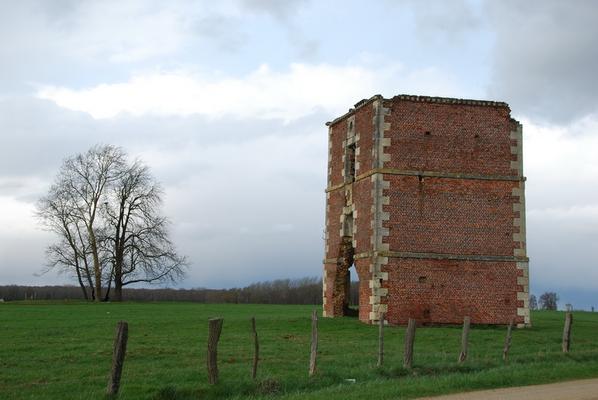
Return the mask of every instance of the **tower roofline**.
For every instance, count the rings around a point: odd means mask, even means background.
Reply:
[[[395,101],[399,100],[401,101],[424,102],[428,103],[468,105],[473,106],[496,107],[503,107],[509,109],[510,113],[510,107],[506,102],[496,101],[456,98],[432,96],[424,96],[405,94],[400,94],[390,98],[384,98],[382,95],[378,94],[367,99],[363,99],[358,102],[344,114],[331,121],[326,122],[326,126],[330,126],[344,119],[348,116],[354,114],[356,110],[376,100]]]

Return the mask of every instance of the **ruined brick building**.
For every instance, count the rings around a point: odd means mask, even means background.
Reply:
[[[461,323],[464,316],[470,316],[474,324],[507,324],[512,318],[520,327],[530,325],[528,262],[526,251],[524,178],[522,167],[522,126],[511,117],[508,104],[500,102],[402,95],[387,99],[379,95],[359,102],[344,115],[328,123],[329,136],[328,185],[326,192],[326,228],[323,291],[324,315],[330,317],[348,314],[349,269],[354,265],[359,281],[359,320],[375,324],[383,311],[390,324],[405,324],[410,317],[422,323]]]

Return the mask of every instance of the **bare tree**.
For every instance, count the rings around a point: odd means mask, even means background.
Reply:
[[[102,264],[100,256],[100,245],[98,241],[98,226],[101,222],[97,222],[99,209],[106,187],[116,180],[124,162],[125,155],[122,150],[113,146],[97,146],[91,148],[85,153],[66,159],[61,168],[58,175],[56,185],[64,200],[68,205],[74,218],[84,226],[93,264],[95,301],[102,301]]]
[[[59,186],[53,184],[48,195],[40,199],[37,205],[37,215],[41,223],[46,229],[55,233],[59,236],[59,241],[49,246],[46,251],[47,261],[46,267],[42,272],[44,273],[52,269],[57,269],[61,272],[69,274],[74,273],[81,288],[85,299],[95,299],[95,295],[92,274],[90,268],[90,252],[87,237],[81,222],[72,212],[63,189]]]
[[[538,303],[535,295],[531,294],[529,298],[529,306],[530,310],[537,310],[538,308]]]
[[[186,264],[185,258],[177,255],[167,233],[168,220],[158,214],[161,203],[161,191],[146,167],[139,160],[129,165],[126,154],[122,149],[108,145],[91,147],[88,151],[65,160],[48,195],[39,201],[37,215],[46,228],[58,234],[60,240],[47,248],[48,270],[58,268],[63,272],[74,273],[86,297],[99,301],[108,299],[113,281],[116,300],[122,300],[122,286],[138,282],[155,282],[174,281],[183,277]],[[102,287],[108,288],[102,298]]]
[[[556,310],[557,308],[557,303],[559,299],[558,295],[554,292],[545,292],[540,296],[539,301],[540,308],[544,310]]]
[[[104,204],[103,212],[109,228],[106,238],[107,248],[111,255],[115,295],[113,300],[122,301],[122,286],[141,282],[152,283],[169,281],[173,282],[183,277],[187,263],[185,258],[178,255],[168,236],[168,220],[159,214],[162,192],[158,184],[151,175],[147,166],[137,160],[124,168],[113,186],[108,199]]]

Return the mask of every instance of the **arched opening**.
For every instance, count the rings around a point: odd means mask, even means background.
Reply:
[[[353,212],[347,212],[341,216],[341,241],[338,250],[338,254],[332,287],[332,310],[328,311],[335,316],[359,316],[360,294],[361,290],[360,285],[359,276],[354,258],[355,253],[354,231],[354,217]]]
[[[354,250],[352,244],[352,236],[343,236],[341,243],[334,282],[333,294],[334,308],[334,316],[345,316],[349,311],[351,279],[350,268],[353,264],[353,260]]]

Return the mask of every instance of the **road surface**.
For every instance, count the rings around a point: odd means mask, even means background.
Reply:
[[[517,400],[521,399],[530,400],[598,400],[598,379],[588,379],[550,384],[508,388],[463,393],[434,397],[421,398],[420,400]]]

